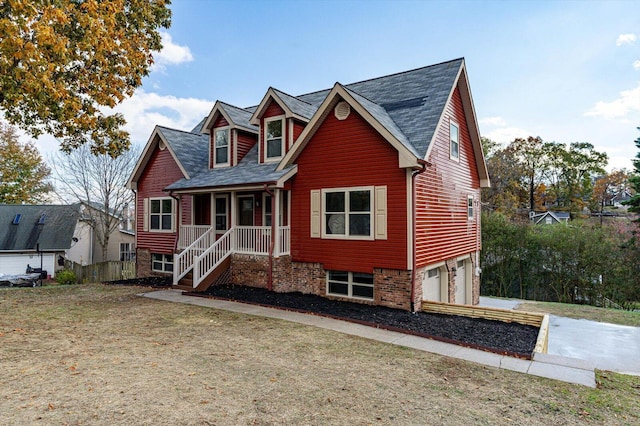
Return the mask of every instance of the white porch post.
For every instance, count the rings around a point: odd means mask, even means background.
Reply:
[[[281,194],[281,190],[276,188],[274,191],[274,196],[273,204],[274,208],[272,212],[272,222],[276,225],[271,229],[275,229],[275,235],[272,235],[272,239],[274,239],[274,256],[279,258],[280,252],[281,228],[280,212],[281,212],[280,204]]]

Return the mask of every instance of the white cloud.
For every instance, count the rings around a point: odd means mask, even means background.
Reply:
[[[193,56],[188,46],[182,46],[174,43],[170,34],[166,32],[161,32],[161,37],[163,46],[162,50],[154,55],[155,62],[154,67],[159,68],[163,68],[167,65],[174,65],[193,61]]]
[[[628,34],[620,34],[617,39],[616,41],[616,45],[619,46],[626,44],[634,44],[637,39],[637,38],[636,34],[630,33],[626,33]]]
[[[148,93],[139,88],[130,99],[129,97],[113,110],[123,114],[127,122],[125,129],[130,132],[132,143],[145,143],[156,125],[160,125],[181,130],[190,130],[205,116],[209,113],[215,102],[209,100],[193,98],[180,98],[173,96],[163,96],[156,93]]]
[[[640,70],[640,60],[637,60],[633,62],[633,68],[636,70]]]
[[[490,126],[505,126],[506,124],[505,120],[501,117],[498,116],[494,117],[488,117],[480,119],[479,122],[480,124]]]
[[[501,127],[492,130],[488,132],[483,132],[482,136],[486,137],[492,140],[503,144],[507,144],[511,142],[517,138],[526,138],[532,135],[528,130],[516,127]]]
[[[640,82],[636,88],[621,92],[619,98],[610,102],[601,101],[584,114],[586,116],[599,116],[609,120],[625,118],[629,113],[640,112]]]

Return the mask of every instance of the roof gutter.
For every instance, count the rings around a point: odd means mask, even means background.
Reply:
[[[412,264],[410,290],[410,311],[415,313],[415,302],[414,304],[415,290],[416,268],[417,259],[415,243],[416,237],[416,187],[415,183],[416,177],[426,171],[427,167],[431,167],[432,164],[426,160],[418,159],[418,164],[422,165],[420,169],[413,171],[411,176],[412,188],[412,243],[413,247],[412,252]]]

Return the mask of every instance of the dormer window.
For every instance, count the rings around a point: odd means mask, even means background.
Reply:
[[[265,121],[265,161],[281,158],[284,154],[283,122],[283,118],[277,118],[279,119]]]
[[[224,128],[222,129],[217,129],[214,134],[215,144],[215,165],[229,165],[229,128]]]

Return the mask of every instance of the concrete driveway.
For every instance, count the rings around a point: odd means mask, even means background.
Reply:
[[[640,328],[636,327],[616,325],[580,319],[580,320],[550,315],[549,338],[548,354],[573,358],[582,359],[592,363],[595,368],[629,374],[640,375]],[[493,307],[507,309],[515,309],[522,301],[515,299],[501,299],[480,297],[480,306]]]

